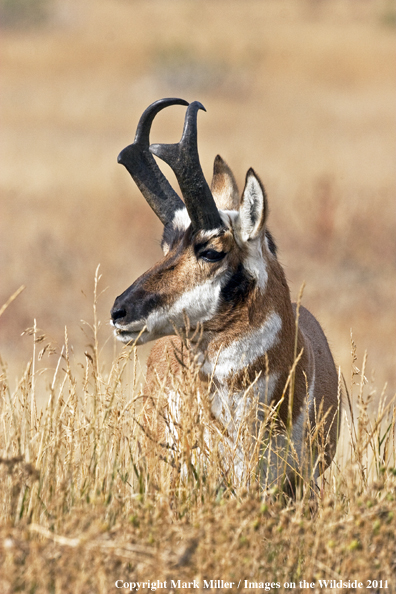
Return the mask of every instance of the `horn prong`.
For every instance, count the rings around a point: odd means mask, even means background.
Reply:
[[[201,102],[195,101],[188,106],[186,113],[182,138],[178,144],[155,144],[150,146],[150,152],[165,161],[173,170],[178,181],[194,230],[209,230],[222,227],[223,224],[210,189],[205,179],[200,163],[197,144],[197,114],[200,109],[206,111]]]

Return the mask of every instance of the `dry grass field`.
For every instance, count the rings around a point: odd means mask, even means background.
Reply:
[[[285,582],[315,581],[314,591],[327,591],[321,580],[388,580],[387,592],[396,591],[396,499],[394,413],[396,342],[396,216],[395,3],[390,1],[256,0],[86,0],[14,2],[25,11],[20,23],[6,0],[2,0],[0,99],[0,309],[23,284],[25,288],[0,315],[1,406],[0,592],[117,593],[115,582],[218,580],[241,582],[232,591],[253,591],[243,581],[280,583],[283,592]],[[140,382],[147,349],[123,350],[114,342],[108,320],[113,299],[160,257],[160,225],[124,169],[115,163],[118,152],[132,141],[139,116],[152,101],[167,95],[202,101],[208,112],[199,114],[199,145],[203,168],[208,178],[217,152],[227,160],[242,187],[246,170],[253,165],[266,186],[271,211],[269,226],[277,242],[294,300],[305,280],[303,303],[320,319],[350,388],[354,411],[343,425],[344,438],[335,465],[328,471],[319,493],[312,494],[307,479],[296,502],[290,502],[275,490],[265,499],[255,486],[225,484],[216,456],[190,457],[199,413],[190,406],[181,443],[169,455],[140,428]],[[180,137],[185,110],[175,107],[157,116],[152,142],[174,142]],[[100,262],[102,276],[92,312],[95,270]],[[193,369],[183,388],[187,399],[194,396]],[[228,591],[212,583],[211,591]],[[180,472],[179,463],[187,464],[188,472]]]
[[[2,380],[0,473],[2,488],[0,504],[0,589],[1,593],[107,594],[118,591],[223,592],[305,591],[307,587],[313,592],[396,591],[396,454],[395,449],[396,417],[395,400],[386,404],[384,395],[370,411],[374,396],[365,382],[365,365],[351,377],[350,393],[358,408],[343,425],[344,435],[335,461],[315,488],[303,467],[299,470],[300,484],[295,500],[291,500],[274,485],[260,492],[257,479],[258,465],[254,455],[243,483],[238,483],[223,461],[224,452],[233,459],[226,437],[213,426],[206,397],[197,398],[197,371],[193,364],[173,379],[181,397],[184,414],[172,445],[157,439],[155,428],[160,419],[154,412],[148,424],[143,417],[141,393],[137,386],[136,348],[128,347],[110,363],[101,361],[95,305],[91,330],[92,354],[87,353],[84,363],[74,364],[67,335],[54,371],[38,374],[38,364],[47,338],[32,328],[33,354],[15,390],[10,389],[4,370]],[[39,411],[35,402],[45,389],[47,404]],[[211,434],[212,447],[208,449],[204,432]],[[165,398],[160,387],[152,398]]]

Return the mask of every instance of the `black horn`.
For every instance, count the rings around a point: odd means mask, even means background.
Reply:
[[[134,143],[122,150],[118,157],[118,162],[125,166],[150,206],[165,226],[171,222],[176,211],[184,208],[183,202],[171,186],[159,168],[149,149],[150,144],[149,138],[152,122],[157,113],[166,107],[173,105],[180,105],[189,106],[188,102],[182,99],[174,98],[169,98],[156,101],[145,110],[139,121],[135,137]]]
[[[197,143],[197,114],[200,109],[206,111],[203,105],[196,100],[188,106],[186,114],[182,138],[178,144],[159,144],[151,145],[150,150],[153,154],[165,161],[173,170],[177,178],[194,231],[215,229],[223,226],[222,221],[210,189],[206,181],[200,164]]]

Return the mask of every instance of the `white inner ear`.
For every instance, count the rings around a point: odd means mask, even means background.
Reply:
[[[244,241],[256,238],[261,230],[264,213],[264,195],[260,184],[254,175],[250,175],[248,179],[244,190],[240,207],[240,214],[241,236]]]

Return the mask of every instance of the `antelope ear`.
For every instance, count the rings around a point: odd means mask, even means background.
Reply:
[[[217,155],[214,162],[213,175],[211,186],[211,191],[216,203],[217,207],[224,210],[238,210],[239,206],[239,194],[237,185],[233,174],[226,162],[222,159],[220,155]]]
[[[256,238],[264,228],[268,210],[267,199],[264,187],[252,168],[250,168],[246,176],[245,188],[243,192],[239,211],[240,217],[241,236],[244,241]]]

